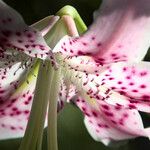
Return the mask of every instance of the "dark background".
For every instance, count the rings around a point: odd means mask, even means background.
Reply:
[[[67,105],[63,110],[63,111],[59,113],[58,118],[58,132],[59,150],[148,150],[150,147],[150,143],[148,139],[144,138],[136,138],[136,139],[124,142],[122,144],[119,148],[115,147],[106,147],[102,144],[100,142],[96,142],[90,137],[85,128],[83,122],[83,117],[81,113],[76,107],[69,105]],[[24,19],[26,23],[30,25],[31,24],[46,16],[54,14],[62,7],[69,4],[75,7],[87,25],[90,25],[92,21],[92,17],[93,11],[99,7],[100,1],[101,0],[5,0],[5,2],[14,8],[19,12],[20,12]],[[21,139],[16,139],[14,140],[10,140],[0,141],[0,150],[17,150],[20,143]],[[150,125],[150,119],[148,116],[144,115],[143,114],[146,125],[144,126]],[[44,139],[43,150],[46,150],[46,135],[45,133]],[[116,147],[119,144],[115,144]],[[147,59],[149,59],[148,56]]]
[[[26,22],[26,23],[31,24],[38,20],[43,18],[44,17],[49,15],[54,14],[61,8],[66,5],[71,5],[75,7],[78,11],[82,17],[86,24],[90,24],[92,20],[92,15],[94,10],[98,8],[101,1],[102,0],[3,0],[8,4],[14,8],[19,12],[21,13],[21,14],[24,18]]]

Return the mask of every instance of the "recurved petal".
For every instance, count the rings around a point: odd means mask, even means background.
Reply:
[[[85,115],[85,119],[84,121],[87,128],[87,129],[92,137],[97,141],[100,141],[107,145],[108,145],[110,141],[116,141],[121,140],[134,138],[140,136],[144,136],[148,137],[147,131],[148,129],[145,130],[143,126],[142,120],[138,112],[139,111],[119,108],[121,109],[119,109],[104,102],[100,102],[98,106],[99,107],[94,107],[88,104],[85,100],[80,97],[76,100],[76,103],[81,110],[84,114]]]
[[[121,74],[118,70],[119,70],[117,64],[120,64],[118,63],[114,64],[114,67],[116,64],[116,71],[115,68],[113,73],[117,76],[111,76],[111,66],[109,67],[105,70],[100,71],[100,73],[92,74],[88,74],[69,67],[64,69],[64,76],[66,80],[67,80],[76,87],[77,92],[91,103],[88,97],[93,98],[95,99],[94,104],[94,105],[99,101],[103,101],[107,102],[107,103],[118,107],[122,107],[131,109],[135,109],[146,112],[150,112],[149,95],[149,91],[140,90],[134,95],[136,92],[128,87],[125,89],[129,91],[128,92],[115,88],[115,84],[113,84],[112,80],[117,80],[117,84],[117,86],[119,82],[120,87],[122,83],[129,84],[127,81],[121,80],[123,81],[118,81],[119,80],[115,77],[120,75],[120,80],[122,77],[125,78],[125,75],[121,75]],[[150,71],[146,70],[146,67],[149,67],[149,63],[144,64],[145,68],[145,69],[141,65],[142,68],[138,68],[136,76],[131,77],[135,80],[136,84],[137,83],[135,87],[134,88],[142,88],[140,87],[141,85],[143,90],[143,84],[145,83],[144,87],[148,86],[147,84],[149,80],[148,72]],[[145,77],[143,81],[139,76],[142,71],[142,77],[143,75],[143,70],[144,71],[147,71],[147,75],[144,75]],[[130,65],[135,67],[137,65],[135,64]],[[108,84],[106,81],[108,78]],[[123,89],[125,90],[124,86]],[[107,73],[109,72],[110,74]]]
[[[60,51],[65,54],[69,56],[80,55],[88,55],[93,56],[95,60],[101,64],[105,64],[114,62],[132,60],[136,61],[140,61],[145,55],[149,47],[150,40],[150,5],[149,0],[131,0],[133,1],[127,0],[122,1],[118,0],[103,0],[102,6],[97,12],[97,16],[94,22],[87,32],[83,36],[79,37],[71,37],[65,36],[58,44],[53,50],[57,52]]]
[[[50,49],[47,45],[44,39],[40,33],[36,30],[32,28],[27,26],[24,21],[20,14],[19,14],[13,9],[7,5],[1,0],[0,3],[0,10],[1,14],[0,19],[0,49],[1,53],[12,53],[16,51],[20,51],[25,53],[31,56],[32,57],[36,57],[44,59],[47,57],[47,52],[48,54]]]
[[[106,87],[113,91],[118,92],[122,95],[128,98],[130,103],[129,106],[134,107],[140,107],[140,110],[144,111],[144,107],[145,107],[145,111],[148,110],[150,111],[150,84],[149,86],[150,80],[150,63],[148,62],[132,63],[128,63],[120,62],[122,63],[118,63],[112,64],[109,66],[107,70],[103,71],[97,79],[96,83],[101,83]],[[143,104],[143,109],[142,107]]]
[[[38,66],[36,66],[27,76],[27,69],[20,68],[20,63],[13,65],[12,68],[7,68],[10,70],[2,70],[1,68],[1,73],[0,78],[1,76],[1,80],[0,86],[1,84],[0,93],[0,139],[4,139],[20,137],[23,136],[27,123],[30,112],[32,101],[33,96],[35,87],[37,71],[38,70]]]

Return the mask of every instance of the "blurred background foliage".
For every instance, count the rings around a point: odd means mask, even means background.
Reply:
[[[83,117],[80,111],[74,106],[67,104],[63,110],[63,111],[59,113],[58,118],[58,134],[59,150],[114,150],[148,150],[150,146],[150,143],[148,139],[144,138],[138,138],[128,141],[121,143],[121,146],[117,147],[119,145],[115,143],[113,147],[106,147],[102,144],[100,142],[96,142],[90,137],[85,128],[83,122]],[[91,25],[93,15],[93,11],[97,9],[98,8],[101,1],[102,0],[4,0],[5,2],[14,8],[19,12],[20,12],[27,24],[31,24],[46,16],[54,14],[61,8],[66,5],[71,5],[75,7],[87,25]],[[0,150],[17,150],[20,143],[21,139],[12,139],[14,140],[10,140],[0,141]],[[142,115],[146,123],[145,126],[146,126],[150,125],[150,117],[143,114]],[[46,150],[46,134],[44,136],[43,145],[43,150]],[[149,60],[149,56],[147,56],[146,59]]]
[[[27,23],[31,24],[36,21],[44,17],[49,15],[54,14],[61,8],[66,5],[71,5],[75,7],[79,12],[82,17],[87,24],[91,23],[93,11],[98,8],[99,4],[100,4],[101,0],[3,0],[8,4],[14,8],[21,13]]]

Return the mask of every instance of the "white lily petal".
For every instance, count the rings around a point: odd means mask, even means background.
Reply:
[[[36,30],[32,28],[27,26],[21,16],[13,9],[7,5],[1,0],[0,3],[0,9],[1,13],[0,20],[0,47],[1,53],[7,53],[7,51],[11,52],[20,51],[25,53],[31,56],[32,57],[37,57],[43,59],[47,58],[47,56],[50,50],[49,46],[47,46],[47,45],[41,34]]]
[[[18,63],[13,66],[6,71],[6,73],[2,72],[2,68],[1,71],[1,78],[0,102],[1,102],[0,107],[0,139],[6,139],[19,137],[23,136],[25,131],[28,119],[30,112],[34,91],[36,80],[36,76],[37,70],[34,71],[36,72],[30,72],[30,76],[26,80],[27,74],[27,69],[19,68],[20,67],[20,63]]]
[[[66,36],[58,43],[54,49],[55,52],[61,52],[69,56],[82,55],[86,55],[93,56],[94,59],[101,64],[106,64],[114,62],[123,61],[127,61],[132,60],[139,61],[143,59],[149,47],[150,41],[150,27],[149,29],[150,23],[150,5],[149,0],[126,0],[122,1],[118,0],[104,0],[100,8],[97,12],[97,16],[96,19],[87,32],[80,37],[70,37]]]
[[[146,129],[144,129],[143,125],[142,120],[138,112],[139,111],[134,110],[122,109],[116,109],[116,107],[110,105],[104,102],[100,102],[98,106],[98,108],[92,106],[87,103],[86,99],[84,100],[83,98],[79,97],[75,102],[84,114],[85,116],[85,124],[87,128],[87,129],[91,135],[96,141],[100,141],[104,143],[105,144],[109,144],[109,142],[114,140],[115,141],[127,139],[134,138],[138,136],[144,136],[148,137]]]

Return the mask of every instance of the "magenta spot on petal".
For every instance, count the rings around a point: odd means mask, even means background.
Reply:
[[[80,108],[82,109],[82,111],[86,112],[86,108],[84,107]]]
[[[92,111],[92,114],[95,116],[93,117],[98,117],[97,113],[94,111]]]
[[[110,121],[114,124],[116,124],[118,123],[114,120],[112,120]]]
[[[25,110],[24,112],[25,114],[29,114],[30,111],[29,110]]]
[[[124,125],[124,123],[123,119],[120,119],[119,122],[120,125]]]
[[[124,72],[127,71],[127,67],[123,67],[123,70]]]
[[[10,127],[11,130],[15,130],[16,128],[13,126]]]
[[[140,73],[140,77],[141,75],[142,77],[148,74],[146,73],[148,72],[144,71]]]
[[[127,113],[124,113],[123,115],[126,119],[129,115]]]
[[[100,123],[96,124],[99,125],[97,126],[101,128],[102,126]]]
[[[16,115],[19,115],[23,112],[20,111],[16,111]]]
[[[122,84],[122,81],[118,81],[118,84]]]
[[[129,85],[132,86],[135,84],[132,82],[130,82]]]
[[[28,101],[31,101],[32,100],[32,96],[29,96],[28,99]]]
[[[14,103],[17,99],[16,100],[15,98],[11,100],[11,103]]]
[[[104,111],[105,115],[109,117],[113,117],[115,115],[113,113],[106,111]]]
[[[122,90],[126,90],[126,87],[121,87]]]
[[[15,107],[11,109],[14,111],[17,111],[17,107]]]
[[[126,76],[126,80],[127,78],[128,80],[131,79],[131,76]]]
[[[78,55],[84,55],[84,53],[82,51],[78,51]]]
[[[141,86],[140,84],[140,88],[144,89],[145,87],[146,89],[146,85],[142,84]]]
[[[113,77],[111,77],[107,79],[111,80],[115,80],[114,79]]]
[[[132,92],[137,93],[139,91],[135,89],[133,90],[132,91]]]
[[[109,106],[107,105],[102,105],[103,108],[107,110],[109,110]]]
[[[130,109],[136,109],[136,106],[132,104],[130,104],[128,105]]]
[[[116,57],[118,55],[114,53],[111,54],[112,57]]]
[[[6,126],[6,125],[2,123],[1,125],[4,129]]]
[[[98,61],[102,62],[106,60],[103,58],[98,58]]]
[[[70,52],[73,53],[73,51],[74,50],[70,49]]]
[[[116,87],[111,87],[112,90],[116,89]]]
[[[93,40],[95,40],[95,36],[94,36],[90,38]]]
[[[87,116],[90,117],[90,114],[86,112],[87,113],[83,113]]]
[[[142,98],[145,99],[150,99],[150,96],[148,95],[143,95]]]
[[[119,95],[126,95],[126,92],[124,91],[117,91],[121,94]]]
[[[98,44],[97,42],[97,47],[103,46],[102,45],[102,43],[100,41]]]
[[[27,101],[25,101],[24,104],[27,105],[30,103]]]
[[[5,91],[6,90],[0,90],[0,94],[3,94]]]
[[[109,128],[109,126],[105,124],[102,126],[105,128]]]
[[[85,46],[87,46],[87,43],[85,42],[81,43]]]

